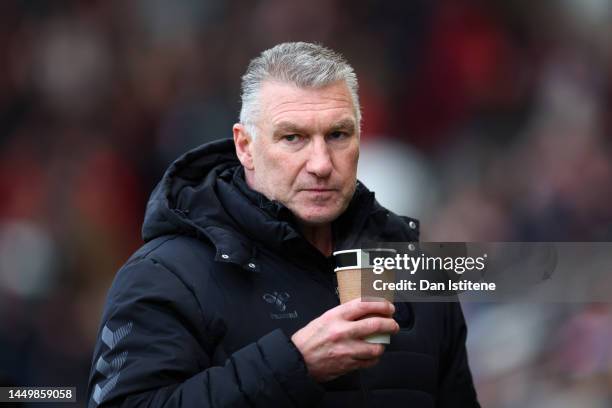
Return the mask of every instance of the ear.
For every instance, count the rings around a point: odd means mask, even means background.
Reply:
[[[253,161],[253,140],[246,130],[244,126],[239,123],[233,124],[233,137],[235,145],[236,153],[241,163],[246,170],[254,170]]]

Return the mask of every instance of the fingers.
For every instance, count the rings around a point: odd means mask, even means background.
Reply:
[[[384,346],[380,344],[370,344],[362,341],[354,340],[332,349],[327,353],[334,363],[330,365],[330,369],[335,375],[341,375],[347,372],[361,368],[370,367],[378,363],[384,351]]]
[[[394,333],[399,331],[399,325],[390,317],[394,310],[393,305],[388,302],[362,302],[359,299],[334,308],[312,321],[293,335],[291,339],[301,353],[311,376],[318,381],[326,381],[356,369],[370,367],[377,364],[385,349],[382,344],[373,344],[362,340],[367,336],[376,333]]]
[[[358,368],[368,368],[374,366],[378,364],[380,360],[379,358],[374,358],[376,359],[366,360],[360,361],[359,364]]]
[[[384,345],[380,344],[371,344],[366,342],[360,341],[356,341],[351,347],[351,357],[356,360],[364,361],[368,361],[373,359],[377,359],[381,357],[385,350]]]
[[[364,319],[353,322],[350,322],[350,325],[348,329],[348,336],[357,339],[362,339],[370,335],[377,333],[383,333],[394,334],[398,332],[400,328],[397,322],[391,318],[373,317],[369,317]]]
[[[379,363],[381,357],[385,350],[384,345],[380,344],[371,344],[361,341],[358,345],[354,347],[354,353],[352,357],[354,365],[353,364],[354,369],[366,368],[374,366]]]
[[[395,308],[393,304],[385,300],[377,301],[368,301],[364,302],[358,298],[332,309],[341,315],[341,317],[347,320],[356,320],[366,315],[371,314],[387,316],[392,316],[395,310]]]

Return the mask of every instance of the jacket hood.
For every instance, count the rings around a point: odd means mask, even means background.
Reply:
[[[179,234],[192,236],[212,242],[216,248],[216,260],[236,262],[244,266],[252,264],[255,254],[255,242],[261,242],[265,247],[276,250],[287,250],[309,244],[301,237],[291,211],[278,202],[269,200],[261,194],[250,189],[246,183],[242,166],[237,157],[232,139],[225,139],[206,144],[187,152],[171,164],[152,193],[147,206],[142,232],[143,238],[146,242],[163,235]],[[332,225],[337,250],[355,247],[366,224],[383,224],[390,213],[375,202],[374,195],[358,181],[356,191],[347,209]],[[230,261],[228,254],[233,255]]]
[[[232,175],[241,165],[236,155],[232,139],[224,139],[200,146],[182,155],[171,164],[154,190],[147,205],[142,231],[143,238],[146,242],[163,235],[182,234],[213,242],[217,251],[216,260],[227,260],[227,254],[232,254],[232,261],[247,265],[252,259],[252,249],[244,229],[235,217],[245,211],[254,212],[245,199],[232,184]],[[262,215],[257,217],[261,222]]]

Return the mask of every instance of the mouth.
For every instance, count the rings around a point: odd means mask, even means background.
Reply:
[[[336,189],[326,188],[309,188],[301,190],[304,191],[314,193],[325,193],[332,192],[336,191]]]

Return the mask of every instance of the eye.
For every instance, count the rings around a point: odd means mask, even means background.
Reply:
[[[340,140],[345,138],[349,135],[345,132],[341,131],[335,131],[329,134],[329,138],[332,140]]]
[[[295,134],[289,134],[291,135],[287,135],[283,136],[283,139],[288,142],[293,143],[298,141],[299,139],[299,135]]]

